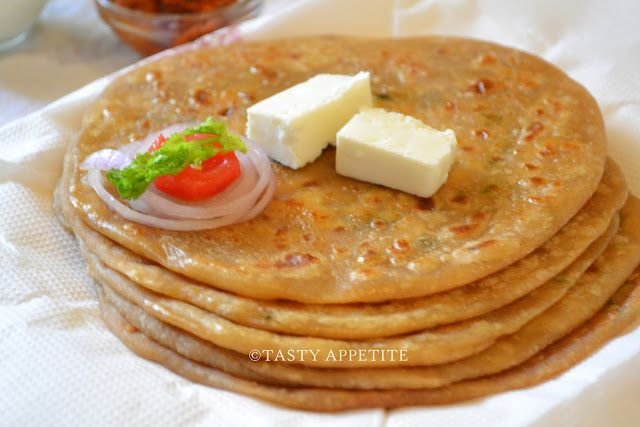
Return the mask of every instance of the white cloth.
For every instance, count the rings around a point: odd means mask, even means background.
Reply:
[[[618,339],[557,379],[529,389],[505,393],[469,403],[433,408],[408,408],[394,411],[370,410],[334,415],[315,414],[279,408],[242,396],[194,384],[132,354],[101,324],[97,303],[73,239],[62,230],[51,213],[51,193],[60,171],[65,144],[77,134],[82,114],[109,81],[104,78],[19,121],[0,128],[0,336],[0,425],[151,425],[312,426],[327,422],[339,426],[477,425],[481,426],[568,425],[637,425],[640,409],[636,402],[640,392],[640,329]],[[529,50],[553,62],[587,87],[597,98],[605,116],[611,155],[621,163],[634,192],[640,195],[640,34],[636,22],[640,12],[640,2],[595,0],[569,1],[558,0],[506,2],[495,0],[348,1],[304,0],[296,3],[284,2],[264,16],[240,26],[240,35],[248,39],[318,33],[335,33],[377,36],[428,34],[451,34],[478,37]]]

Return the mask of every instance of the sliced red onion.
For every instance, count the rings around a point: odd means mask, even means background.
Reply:
[[[275,176],[274,179],[269,180],[267,188],[264,192],[260,197],[258,201],[253,207],[245,216],[241,218],[240,222],[245,222],[250,220],[254,218],[258,215],[265,209],[267,205],[271,200],[275,192],[276,186]]]
[[[153,185],[138,199],[130,203],[133,208],[144,213],[160,215],[172,218],[207,219],[212,217],[212,211],[218,217],[228,215],[238,211],[246,210],[254,205],[256,197],[264,190],[268,177],[261,181],[256,166],[248,155],[238,154],[241,167],[241,174],[238,180],[223,192],[207,200],[200,202],[187,202],[175,199],[161,192]]]
[[[120,151],[109,149],[103,149],[93,153],[84,160],[80,167],[83,169],[95,169],[103,171],[114,169],[122,169],[129,165],[132,159],[128,156]]]
[[[91,168],[88,174],[88,181],[102,200],[113,210],[123,217],[132,221],[151,226],[170,230],[185,231],[210,229],[248,221],[263,211],[273,196],[276,185],[270,161],[264,152],[255,144],[247,139],[243,139],[249,150],[247,154],[237,153],[241,168],[240,178],[222,193],[202,202],[187,202],[176,199],[160,191],[153,185],[139,198],[133,201],[123,202],[107,191],[101,169]],[[175,125],[150,135],[142,141],[137,141],[121,148],[120,153],[130,161],[137,153],[146,151],[161,132],[167,137],[184,129],[190,125]]]

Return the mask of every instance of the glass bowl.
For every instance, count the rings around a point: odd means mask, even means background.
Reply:
[[[190,13],[149,13],[117,5],[110,0],[94,0],[101,18],[108,24],[121,40],[143,56],[147,56],[155,53],[193,40],[205,34],[238,21],[252,17],[257,15],[263,2],[262,0],[238,0],[230,5],[206,12]]]

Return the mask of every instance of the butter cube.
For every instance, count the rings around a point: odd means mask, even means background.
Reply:
[[[431,197],[447,179],[449,171],[454,161],[457,142],[453,130],[439,131],[412,117],[394,112],[388,112],[382,109],[366,109],[353,117],[337,134],[336,171],[342,175],[399,190],[422,197]]]
[[[321,74],[285,90],[250,107],[247,111],[247,135],[263,148],[269,157],[290,168],[297,169],[313,161],[320,156],[324,148],[335,140],[337,131],[362,107],[371,107],[372,101],[369,72],[360,72],[354,76],[327,74]]]

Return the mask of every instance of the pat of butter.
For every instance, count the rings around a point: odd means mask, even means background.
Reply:
[[[353,117],[337,134],[336,170],[340,174],[346,176],[399,190],[422,197],[431,197],[447,179],[449,171],[454,161],[457,142],[453,131],[448,129],[441,132],[412,117],[393,112],[388,112],[382,109],[366,109]]]
[[[247,136],[252,139],[264,149],[268,156],[286,166],[297,169],[315,160],[326,146],[335,141],[336,133],[362,107],[372,106],[369,72],[360,72],[354,76],[326,74],[321,74],[251,106],[247,111]]]

